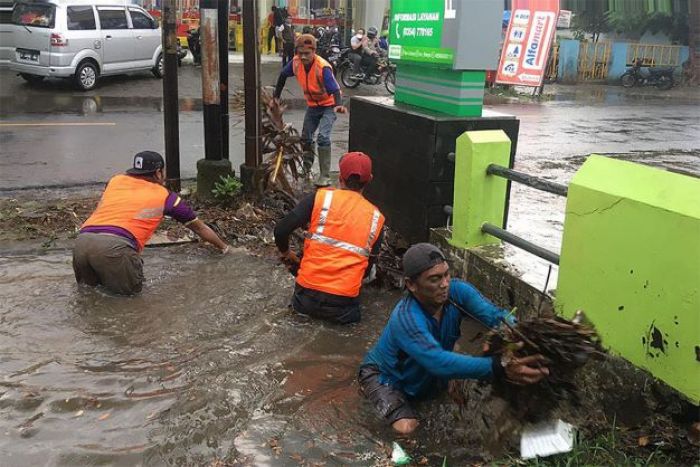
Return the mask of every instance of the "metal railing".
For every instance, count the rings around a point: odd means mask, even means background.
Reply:
[[[584,80],[602,80],[607,79],[611,53],[611,43],[606,41],[598,41],[596,42],[581,42],[579,52],[578,71],[579,79]]]
[[[564,185],[540,178],[502,166],[495,164],[490,164],[486,170],[486,174],[501,177],[513,182],[516,182],[538,190],[548,192],[565,198],[568,194],[568,187]],[[537,245],[502,228],[487,222],[481,225],[481,232],[490,235],[554,264],[559,265],[560,255]],[[444,212],[451,217],[453,213],[453,206],[445,206]]]
[[[632,66],[638,58],[642,60],[642,66],[681,66],[681,46],[671,45],[650,44],[636,43],[629,45],[627,59],[628,66]]]
[[[558,76],[559,56],[559,44],[555,42],[552,46],[546,70],[544,75],[546,80],[552,81],[556,81]]]

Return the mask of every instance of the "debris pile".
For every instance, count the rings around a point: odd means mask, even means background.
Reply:
[[[539,354],[545,358],[550,375],[537,384],[524,386],[518,386],[506,381],[502,381],[494,383],[494,394],[506,400],[511,406],[516,416],[521,420],[535,422],[545,419],[565,400],[575,407],[581,405],[577,382],[577,372],[592,359],[600,359],[604,354],[595,331],[590,327],[580,322],[584,315],[580,311],[572,322],[560,317],[537,317],[524,320],[512,325],[506,323],[487,338],[488,355],[512,354],[515,358]]]
[[[303,150],[299,133],[291,124],[284,124],[283,115],[288,107],[273,97],[270,92],[264,89],[261,93],[262,118],[262,153],[266,156],[263,165],[265,172],[265,177],[263,181],[263,191],[272,191],[277,190],[283,192],[293,199],[298,198],[301,188],[299,182],[305,180],[309,175],[305,170],[303,164]]]

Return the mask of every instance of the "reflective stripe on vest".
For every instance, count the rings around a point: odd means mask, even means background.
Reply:
[[[139,250],[143,249],[163,218],[165,203],[169,193],[167,189],[156,183],[136,177],[125,175],[117,175],[110,180],[96,209],[81,227],[102,226],[113,226],[121,228],[132,234],[136,241]]]
[[[379,211],[360,194],[347,190],[322,189],[317,192],[309,231],[305,233],[304,254],[296,282],[304,287],[319,291],[343,296],[354,297],[358,295],[371,252],[383,225],[383,217]]]
[[[328,67],[332,69],[331,65],[325,60],[317,55],[314,60],[307,74],[307,72],[299,57],[295,56],[292,63],[293,71],[304,93],[308,106],[313,107],[325,107],[332,106],[336,103],[334,97],[327,92],[323,77],[323,69]]]

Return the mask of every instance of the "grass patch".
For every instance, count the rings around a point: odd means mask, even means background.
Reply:
[[[610,431],[599,435],[591,439],[579,439],[571,452],[547,457],[527,460],[511,457],[493,464],[498,466],[515,465],[530,467],[563,467],[601,465],[651,466],[658,465],[675,465],[674,458],[657,447],[630,446],[629,442],[623,443],[619,428],[614,423]]]

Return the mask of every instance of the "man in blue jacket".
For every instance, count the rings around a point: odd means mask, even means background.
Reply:
[[[453,379],[476,379],[483,380],[504,378],[516,384],[530,384],[538,382],[549,374],[541,355],[517,358],[512,355],[477,357],[454,352],[454,346],[460,336],[460,326],[464,310],[489,326],[496,327],[503,320],[512,320],[507,312],[490,303],[471,285],[463,281],[450,278],[449,268],[444,255],[437,247],[427,243],[413,245],[403,256],[403,267],[407,293],[395,307],[378,341],[366,356],[359,370],[358,379],[361,391],[385,420],[400,434],[409,434],[417,428],[418,420],[409,400],[424,396]]]

